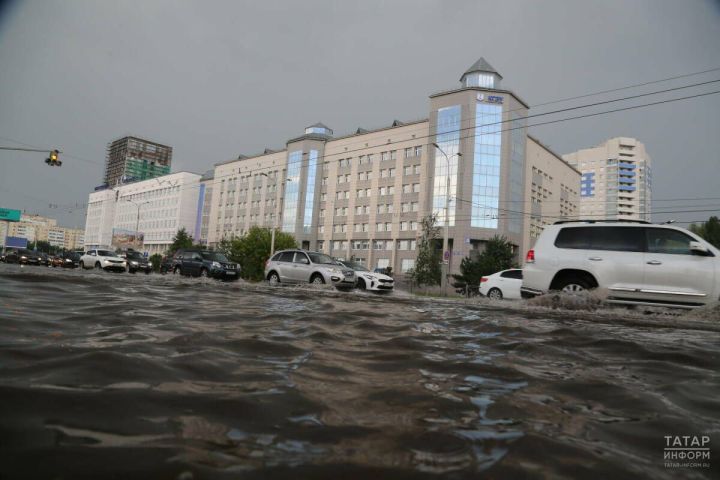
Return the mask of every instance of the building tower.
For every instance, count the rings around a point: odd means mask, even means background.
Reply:
[[[580,193],[580,217],[590,219],[635,220],[643,220],[650,221],[651,197],[651,160],[643,144],[634,138],[617,137],[610,139],[594,148],[584,149],[562,156],[568,163],[580,171],[582,175]]]
[[[114,187],[120,184],[149,179],[168,174],[170,170],[172,158],[172,147],[132,136],[127,136],[109,143],[107,147],[106,164],[104,183],[110,187]]]

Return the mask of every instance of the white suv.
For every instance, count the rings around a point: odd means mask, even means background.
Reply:
[[[326,254],[298,249],[291,249],[278,252],[266,262],[265,271],[265,278],[271,283],[298,283],[329,284],[333,285],[338,289],[351,289],[355,287],[357,279],[355,271],[344,266]]]
[[[555,290],[574,292],[599,287],[608,290],[608,300],[615,303],[684,307],[688,308],[701,306],[720,300],[720,250],[689,231],[674,226],[625,221],[562,221],[545,227],[533,248],[527,252],[521,292],[524,299]]]
[[[90,269],[92,268],[106,270],[123,271],[124,273],[127,264],[125,260],[109,250],[99,249],[90,249],[80,258],[79,265],[81,269]]]

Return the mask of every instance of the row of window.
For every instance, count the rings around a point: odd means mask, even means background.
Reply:
[[[418,221],[401,221],[399,224],[399,231],[417,231],[418,227]],[[391,232],[393,223],[391,222],[377,222],[375,228],[375,232]],[[332,229],[333,233],[348,233],[348,224],[333,224]],[[365,223],[360,223],[358,224],[354,224],[354,232],[369,232],[369,224]],[[325,234],[325,225],[320,225],[318,228],[318,234]]]

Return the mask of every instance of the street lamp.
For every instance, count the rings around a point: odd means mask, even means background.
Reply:
[[[139,222],[140,210],[142,206],[150,203],[152,202],[147,201],[142,203],[138,203],[129,199],[125,198],[124,200],[127,202],[132,203],[137,208],[136,225],[135,233],[136,239],[137,241],[139,226]]]
[[[442,153],[446,160],[447,166],[446,176],[445,201],[444,216],[445,214],[445,224],[443,244],[443,260],[442,265],[441,288],[447,297],[447,288],[449,269],[450,256],[449,253],[449,201],[450,179],[450,162],[449,157],[443,149],[435,142],[432,144]],[[463,156],[459,151],[455,155],[459,157]]]
[[[271,232],[271,251],[270,256],[272,257],[274,253],[275,249],[275,239],[276,231],[278,227],[278,222],[280,203],[277,199],[277,194],[276,196],[276,202],[274,220],[274,224],[273,228]],[[269,179],[270,178],[267,173],[261,172],[260,175],[264,176]],[[284,182],[291,182],[292,180],[288,178]]]

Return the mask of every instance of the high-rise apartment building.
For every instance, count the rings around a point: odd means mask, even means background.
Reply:
[[[524,230],[529,212],[517,212],[525,203],[527,152],[526,119],[529,106],[513,92],[501,88],[502,76],[482,58],[462,74],[459,87],[430,95],[428,119],[404,123],[396,120],[391,126],[371,130],[359,128],[352,134],[336,136],[331,128],[319,123],[307,127],[302,135],[287,141],[285,149],[232,159],[215,165],[207,239],[211,247],[223,239],[242,235],[252,226],[277,227],[294,235],[301,247],[325,252],[335,257],[353,258],[371,267],[392,267],[395,272],[405,272],[414,266],[420,220],[429,213],[437,214],[439,227],[446,224],[445,207],[448,211],[450,271],[457,272],[462,258],[484,248],[485,241],[496,235],[503,235],[518,249],[524,249]],[[581,176],[555,155],[546,155],[549,165],[556,161],[563,173],[557,175],[559,190],[563,185],[577,194]]]
[[[132,136],[128,136],[116,140],[108,144],[106,158],[106,165],[104,183],[111,188],[120,184],[149,179],[170,173],[172,157],[172,147]]]
[[[615,137],[595,147],[581,150],[563,156],[564,160],[581,172],[582,176],[580,191],[580,217],[592,219],[641,220],[650,221],[652,181],[651,160],[643,144],[634,138]]]
[[[19,222],[8,222],[4,229],[4,234],[0,236],[0,243],[4,240],[5,236],[26,238],[29,242],[43,241],[47,242],[52,246],[69,250],[77,248],[82,248],[84,231],[82,230],[63,227],[57,225],[57,221],[54,219],[37,215],[22,214],[21,218]]]

